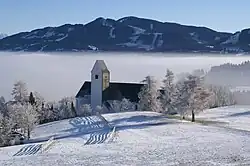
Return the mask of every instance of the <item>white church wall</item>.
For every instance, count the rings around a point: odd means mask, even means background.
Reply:
[[[103,80],[102,79],[102,72],[100,71],[93,71],[91,75],[91,106],[94,110],[97,106],[101,106],[102,104],[102,84]]]

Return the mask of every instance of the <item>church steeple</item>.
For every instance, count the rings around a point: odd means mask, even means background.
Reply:
[[[108,86],[109,88],[110,77],[110,73],[104,61],[105,60],[96,60],[96,61],[91,71],[91,105],[93,109],[95,109],[97,105],[102,106],[102,94],[103,90],[105,90]]]

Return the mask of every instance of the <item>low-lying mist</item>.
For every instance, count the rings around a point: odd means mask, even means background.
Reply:
[[[196,69],[203,69],[207,71],[213,66],[225,63],[232,63],[237,64],[250,59],[250,57],[234,57],[232,56],[224,57],[220,55],[216,56],[207,55],[195,56],[184,54],[148,54],[132,53],[128,54],[120,53],[62,53],[64,54],[56,53],[12,53],[0,52],[0,74],[1,78],[0,89],[0,96],[3,96],[7,99],[11,99],[11,93],[14,81],[21,80],[26,81],[29,91],[38,91],[44,96],[46,100],[56,100],[62,97],[75,95],[85,80],[90,80],[90,72],[96,59],[104,59],[111,73],[111,81],[132,82],[140,82],[145,76],[150,75],[154,76],[158,79],[162,79],[165,74],[167,68],[173,70],[176,74],[184,72],[190,72]]]

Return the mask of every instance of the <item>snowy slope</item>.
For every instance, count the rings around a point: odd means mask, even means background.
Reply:
[[[248,165],[250,164],[250,146],[248,146],[250,139],[250,133],[241,131],[232,131],[224,128],[211,126],[205,126],[188,122],[171,119],[168,119],[163,115],[151,112],[128,112],[124,113],[108,114],[102,115],[109,121],[112,126],[116,126],[116,132],[114,142],[103,142],[91,144],[86,144],[92,135],[93,140],[97,140],[96,134],[102,141],[106,134],[110,130],[105,123],[96,117],[79,118],[50,123],[37,127],[34,131],[33,136],[36,141],[53,136],[58,138],[57,142],[45,153],[26,156],[18,156],[12,157],[14,150],[18,151],[20,146],[4,148],[0,148],[0,165],[42,165],[46,166],[69,165],[110,165],[114,166],[127,165],[190,165],[194,166],[199,165]]]
[[[197,116],[198,119],[207,120],[212,121],[221,122],[223,123],[217,123],[217,125],[233,128],[234,129],[245,130],[250,132],[250,106],[231,106],[229,107],[217,108],[208,110],[202,113]]]

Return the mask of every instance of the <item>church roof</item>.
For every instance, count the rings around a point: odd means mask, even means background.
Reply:
[[[91,72],[93,72],[93,70],[109,71],[104,61],[105,60],[96,60],[96,61],[93,67]]]
[[[90,95],[91,93],[91,82],[89,81],[85,81],[84,83],[76,95],[76,98],[80,97],[84,97],[86,95]]]
[[[103,91],[103,101],[110,100],[121,100],[122,98],[126,98],[133,102],[137,102],[139,101],[138,97],[138,93],[139,93],[141,89],[144,84],[136,83],[126,83],[114,82],[110,82],[110,84],[108,88]],[[76,98],[80,97],[84,97],[86,95],[90,95],[91,93],[91,82],[89,81],[85,81],[83,85],[79,91],[76,96]]]
[[[137,102],[139,101],[138,97],[138,93],[139,93],[141,89],[144,84],[134,83],[113,83],[111,82],[108,88],[104,90],[103,95],[103,101],[112,100],[122,100],[124,98],[128,99],[132,102]]]

